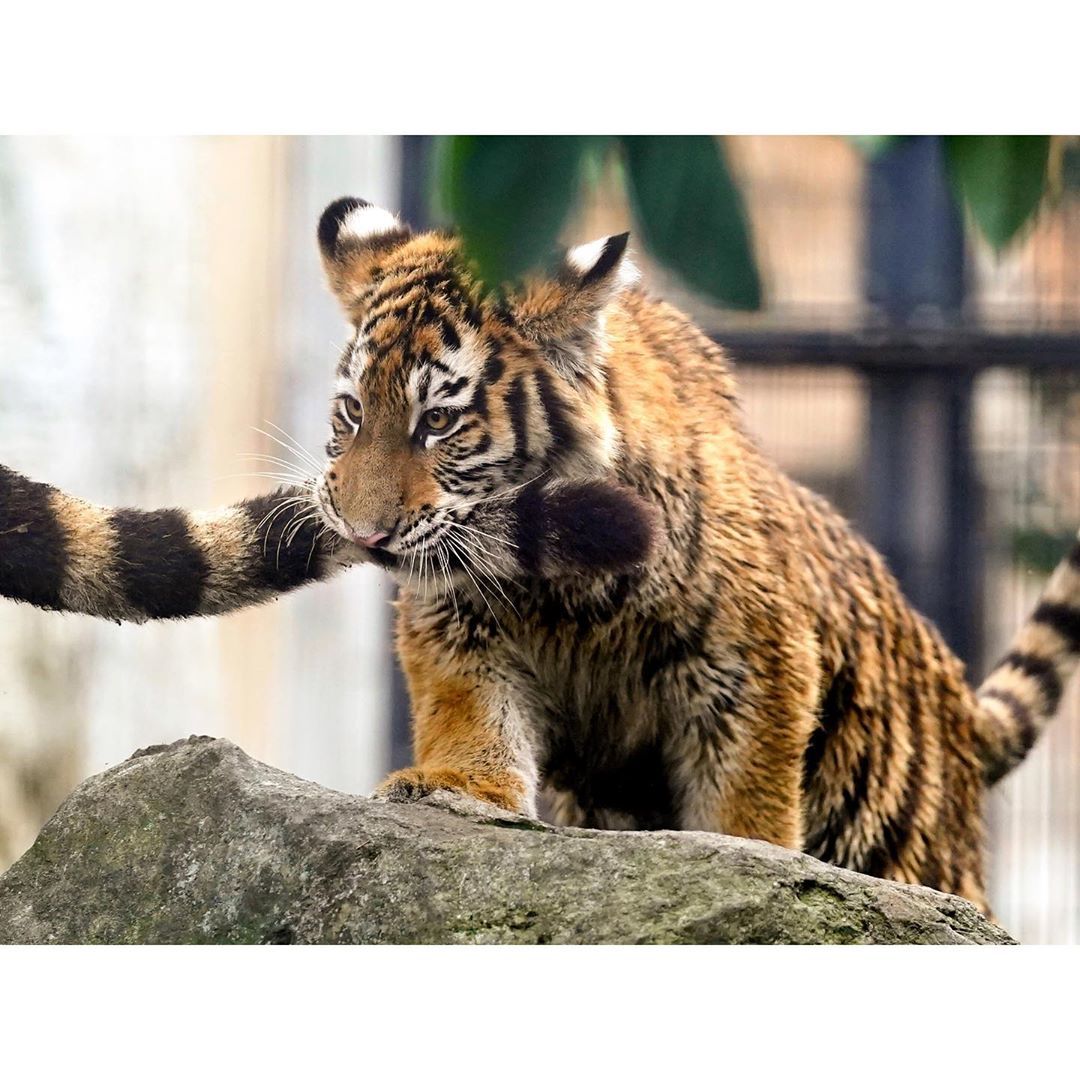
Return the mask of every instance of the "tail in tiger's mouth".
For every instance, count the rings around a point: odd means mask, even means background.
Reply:
[[[217,615],[266,602],[303,585],[327,579],[352,563],[379,560],[376,555],[349,542],[314,514],[310,491],[290,486],[213,511],[113,509],[92,504],[0,465],[0,595],[42,608],[131,622]],[[613,482],[593,479],[537,485],[493,515],[488,527],[507,536],[502,572],[510,576],[592,575],[624,572],[646,560],[655,540],[655,515],[639,495]]]

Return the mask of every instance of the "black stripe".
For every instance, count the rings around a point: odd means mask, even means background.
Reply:
[[[464,322],[474,330],[480,330],[483,325],[483,317],[481,312],[470,299],[466,298],[461,301],[460,314]]]
[[[364,338],[370,337],[385,320],[394,319],[399,323],[398,336],[405,332],[405,325],[420,320],[429,301],[422,287],[408,282],[403,288],[383,293],[372,301],[365,310],[365,320],[359,329],[359,337]],[[385,352],[387,344],[383,343],[381,351]]]
[[[1025,755],[1033,746],[1037,738],[1038,730],[1029,707],[1013,694],[1005,690],[991,687],[980,692],[979,698],[991,698],[1004,704],[1010,712],[1015,726],[1015,741],[1019,744],[1021,756]]]
[[[673,500],[677,504],[681,503],[689,507],[689,519],[679,530],[678,546],[681,552],[682,562],[688,574],[692,574],[700,565],[700,552],[704,537],[704,520],[703,495],[708,489],[696,447],[690,447],[687,452],[690,469],[690,480],[681,491],[679,485],[673,485],[671,492]]]
[[[539,368],[534,374],[540,400],[551,435],[552,446],[548,454],[549,459],[571,452],[577,444],[577,436],[566,407],[558,395],[547,372]]]
[[[834,863],[840,862],[852,869],[861,870],[863,858],[851,850],[851,830],[867,795],[871,763],[868,744],[864,742],[860,751],[858,763],[849,784],[845,783],[841,792],[841,805],[834,805],[829,808],[825,821],[815,833],[807,838],[806,850],[823,861]]]
[[[125,595],[130,603],[154,618],[175,618],[193,615],[198,612],[209,567],[205,555],[190,535],[187,516],[181,510],[170,509],[147,512],[126,509],[113,512],[109,520],[117,536],[117,570]]]
[[[459,483],[463,481],[469,482],[483,479],[501,465],[508,464],[504,461],[492,461],[470,466],[456,462],[448,472],[451,477]],[[477,455],[470,453],[465,461]]]
[[[431,384],[432,374],[430,367],[425,367],[419,378],[417,386],[417,392],[418,398],[421,402],[425,401]]]
[[[1080,609],[1061,603],[1044,602],[1039,603],[1032,615],[1032,621],[1050,627],[1065,640],[1071,652],[1080,652]]]
[[[488,415],[487,400],[487,390],[486,385],[480,381],[477,385],[471,401],[462,407],[462,411],[468,412],[471,411],[476,413],[486,419]]]
[[[514,456],[520,460],[526,459],[528,451],[527,408],[528,404],[524,376],[518,375],[510,385],[506,398],[506,403],[514,439]]]
[[[469,380],[467,376],[461,376],[459,378],[441,383],[435,390],[436,396],[446,395],[447,396],[453,396],[468,385]],[[423,393],[420,398],[423,398]]]
[[[642,626],[638,648],[641,658],[642,681],[646,689],[650,688],[660,674],[665,671],[684,664],[703,655],[710,620],[707,616],[685,627],[661,620],[656,620]],[[730,712],[735,703],[730,701],[726,703],[726,711]]]
[[[33,482],[0,465],[0,594],[41,607],[58,609],[67,563],[66,538],[49,505],[52,487]]]
[[[396,285],[393,291],[401,295],[418,288],[422,289],[431,298],[438,296],[442,300],[448,299],[443,294],[456,292],[455,281],[446,269],[426,269],[421,266],[412,266],[395,272],[395,277],[400,279],[400,284]],[[431,313],[426,319],[427,322],[433,322],[443,317],[441,313],[435,310],[429,303],[428,307]]]
[[[491,383],[497,382],[502,376],[505,370],[505,364],[496,351],[485,361],[484,378],[486,382]]]
[[[449,321],[444,318],[439,320],[438,327],[444,345],[447,350],[455,350],[459,349],[461,345],[460,338],[456,330]]]
[[[298,518],[309,513],[310,506],[300,505],[275,513],[282,500],[296,493],[287,489],[245,501],[243,508],[250,522],[254,538],[252,556],[252,585],[276,591],[285,591],[318,579],[323,575],[325,557],[329,549],[321,528],[321,520],[310,519],[298,527],[294,524]]]
[[[1055,711],[1060,700],[1062,687],[1054,662],[1028,653],[1013,650],[1003,658],[998,667],[1009,666],[1021,672],[1038,683],[1046,705],[1047,712]]]
[[[819,707],[819,723],[811,734],[804,752],[803,773],[803,791],[809,789],[821,766],[829,740],[834,736],[843,722],[851,713],[854,694],[854,683],[848,668],[842,667],[831,680]]]
[[[924,767],[923,726],[920,705],[920,689],[909,676],[909,706],[908,717],[911,739],[911,756],[906,766],[904,779],[905,791],[903,800],[895,814],[884,821],[879,841],[869,852],[865,860],[864,871],[872,876],[880,877],[892,866],[897,865],[910,837],[924,780]]]

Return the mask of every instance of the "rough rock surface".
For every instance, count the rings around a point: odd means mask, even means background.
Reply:
[[[0,880],[0,942],[551,943],[1005,943],[1011,939],[964,901],[926,888],[897,885],[831,867],[809,857],[756,842],[703,833],[613,833],[550,827],[488,810],[470,799],[439,795],[418,805],[394,805],[328,790],[256,762],[228,741],[194,738],[165,747],[153,747],[82,783],[49,821],[31,849]]]

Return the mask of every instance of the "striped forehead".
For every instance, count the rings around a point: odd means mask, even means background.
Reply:
[[[355,382],[359,382],[371,364],[372,358],[366,338],[358,334],[349,347],[343,360],[339,374]]]
[[[423,355],[415,361],[408,378],[408,395],[411,402],[416,405],[431,403],[444,407],[460,407],[469,401],[484,372],[486,352],[478,334],[471,329],[465,329],[460,336],[459,345],[441,350],[435,355]]]

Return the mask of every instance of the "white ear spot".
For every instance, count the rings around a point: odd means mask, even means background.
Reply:
[[[584,280],[592,276],[608,290],[613,293],[632,285],[641,275],[630,259],[623,255],[627,240],[627,234],[605,237],[574,247],[567,252],[567,262]]]
[[[396,216],[384,209],[374,206],[368,205],[358,207],[352,211],[342,220],[339,230],[339,237],[360,240],[368,240],[373,237],[397,231],[402,227]]]
[[[604,250],[608,237],[603,237],[597,240],[574,247],[567,254],[568,261],[580,274],[585,274],[596,264]]]

